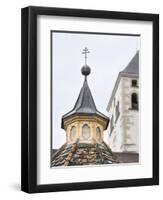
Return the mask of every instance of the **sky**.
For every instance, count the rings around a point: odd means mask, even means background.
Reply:
[[[86,47],[88,48],[90,52],[88,56],[87,64],[91,67],[91,73],[88,77],[88,83],[92,93],[97,109],[104,114],[108,116],[107,110],[106,109],[119,72],[123,70],[134,56],[137,50],[140,50],[140,36],[112,35],[73,33],[53,32],[52,35],[52,103],[52,148],[59,148],[62,144],[66,142],[66,135],[65,131],[61,127],[61,120],[62,116],[71,110],[74,106],[78,96],[84,80],[84,77],[81,73],[81,69],[84,64],[84,56],[81,51]],[[108,144],[108,134],[106,130],[105,133],[104,139]]]

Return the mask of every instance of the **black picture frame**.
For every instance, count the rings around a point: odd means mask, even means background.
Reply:
[[[40,7],[30,6],[31,7],[22,8],[21,15],[21,190],[29,193],[63,191],[72,190],[95,189],[105,188],[126,187],[136,186],[159,185],[159,14],[132,13],[94,10],[71,9],[63,8]],[[71,183],[57,184],[37,185],[37,15],[65,16],[91,18],[132,20],[145,21],[151,21],[153,24],[153,178],[145,178],[125,180],[102,181],[90,182]]]

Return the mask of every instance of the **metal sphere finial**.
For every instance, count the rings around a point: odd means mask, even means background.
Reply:
[[[88,76],[90,74],[91,70],[91,69],[88,65],[84,65],[81,69],[81,71],[84,76]]]

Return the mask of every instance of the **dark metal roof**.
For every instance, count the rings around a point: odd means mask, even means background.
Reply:
[[[109,118],[97,110],[96,106],[91,93],[89,86],[88,85],[87,78],[86,76],[82,87],[77,100],[73,109],[69,112],[64,115],[63,114],[62,120],[63,120],[68,117],[72,115],[73,114],[86,114],[90,115],[91,114],[95,114],[109,121]],[[63,124],[62,125],[63,127]]]
[[[119,73],[123,74],[139,74],[139,51],[137,51],[135,55],[124,70]]]

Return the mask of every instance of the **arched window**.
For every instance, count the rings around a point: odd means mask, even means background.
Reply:
[[[70,131],[70,139],[71,141],[75,141],[76,139],[76,127],[74,126],[73,125]]]
[[[82,127],[82,137],[84,140],[88,140],[90,137],[91,136],[90,131],[90,127],[86,124],[85,123]]]
[[[136,93],[132,93],[131,98],[132,109],[138,110],[136,109],[138,109],[138,95]]]
[[[99,127],[97,127],[96,130],[96,139],[99,143],[101,140],[101,131]]]

